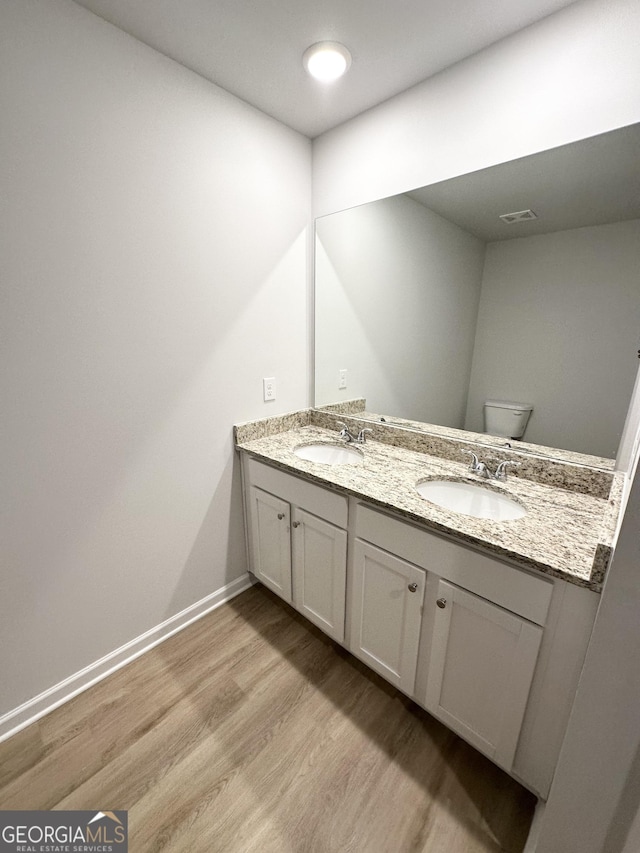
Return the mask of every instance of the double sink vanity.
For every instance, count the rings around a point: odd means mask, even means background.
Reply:
[[[235,427],[235,441],[241,456],[250,569],[256,578],[361,660],[545,800],[553,776],[614,541],[623,488],[623,477],[594,458],[571,453],[555,459],[529,444],[511,448],[487,436],[443,428],[414,430],[366,416],[355,407],[308,410]]]

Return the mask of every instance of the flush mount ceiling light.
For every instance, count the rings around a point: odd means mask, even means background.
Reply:
[[[349,69],[351,62],[351,55],[347,48],[336,42],[325,41],[317,43],[309,47],[303,55],[303,64],[308,73],[316,79],[322,82],[332,82],[342,76]]]

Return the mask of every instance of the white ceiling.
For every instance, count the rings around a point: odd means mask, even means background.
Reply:
[[[617,222],[640,218],[640,123],[581,141],[448,180],[408,193],[412,197],[440,215],[487,242]],[[499,215],[531,208],[539,218],[507,225],[499,219]]]
[[[462,59],[564,7],[576,0],[76,0],[79,4],[242,99],[311,138],[347,120]],[[301,58],[306,47],[320,40],[340,41],[350,49],[354,61],[347,75],[329,88],[310,79],[303,70]]]

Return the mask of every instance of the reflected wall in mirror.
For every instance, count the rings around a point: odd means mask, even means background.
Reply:
[[[484,400],[520,400],[534,405],[524,438],[532,443],[606,457],[615,457],[636,376],[640,339],[640,129],[637,125],[321,218],[316,223],[315,405],[320,406],[365,396],[368,412],[482,432]],[[536,217],[507,224],[500,215],[531,209]],[[347,369],[347,389],[339,389],[339,373]]]

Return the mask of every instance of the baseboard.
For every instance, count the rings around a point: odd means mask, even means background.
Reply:
[[[253,576],[246,572],[240,577],[100,659],[0,717],[0,743],[124,666],[250,587],[255,583]]]

